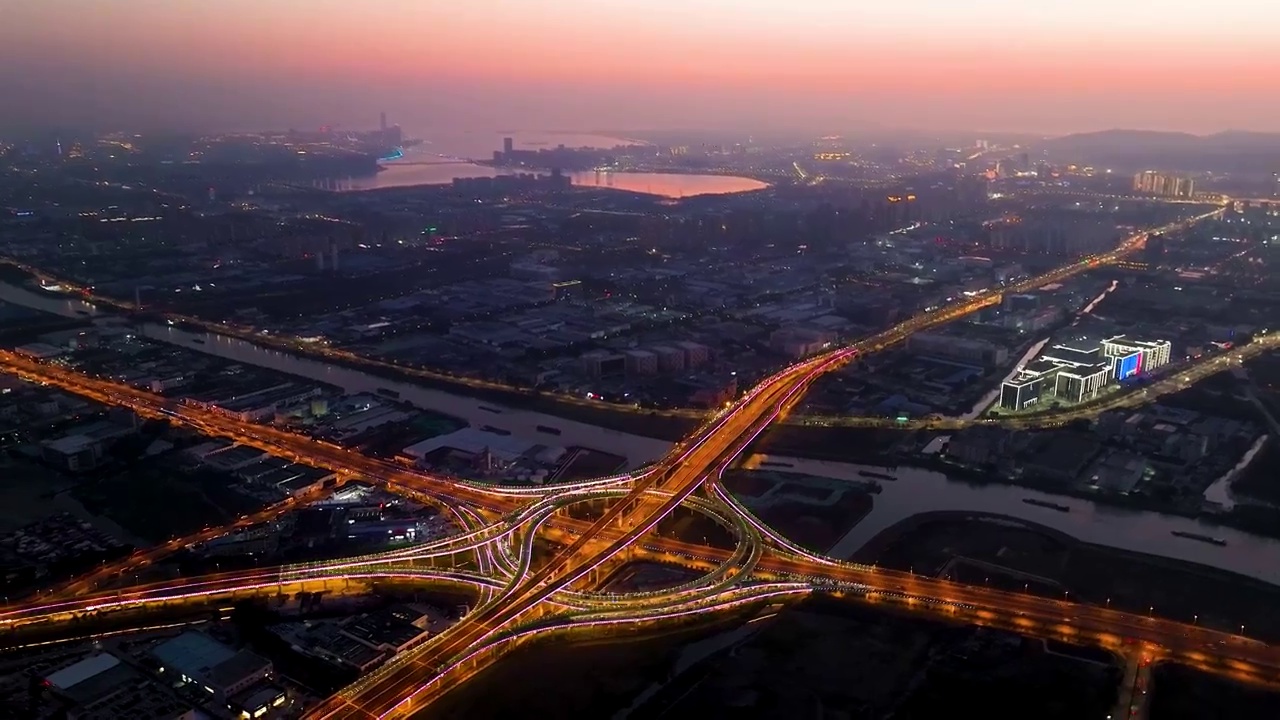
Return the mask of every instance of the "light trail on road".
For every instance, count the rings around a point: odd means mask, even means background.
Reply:
[[[162,417],[354,477],[376,478],[388,488],[456,504],[463,533],[423,547],[246,574],[175,580],[100,595],[31,602],[0,613],[0,629],[7,637],[97,612],[137,612],[171,603],[276,591],[286,582],[299,586],[379,579],[464,584],[478,592],[482,602],[453,627],[397,657],[309,712],[312,718],[391,718],[414,713],[522,643],[559,634],[588,637],[604,632],[643,630],[651,625],[714,617],[771,598],[796,598],[820,592],[966,622],[1006,626],[1028,634],[1091,642],[1100,638],[1133,637],[1261,682],[1280,681],[1280,651],[1268,645],[1206,628],[1081,604],[994,590],[839,561],[803,550],[760,522],[717,482],[720,476],[761,433],[789,412],[816,379],[858,356],[881,351],[922,330],[938,326],[1001,301],[1005,293],[1027,291],[1112,262],[1140,247],[1148,233],[1135,233],[1114,250],[916,317],[850,345],[799,362],[764,379],[731,405],[708,418],[662,460],[641,472],[562,486],[513,490],[421,473],[283,431],[237,421],[7,353],[0,353],[0,368],[151,416]],[[621,594],[598,591],[603,570],[630,557],[652,558],[709,572],[693,581],[660,591]],[[737,542],[733,551],[708,548],[652,535],[659,523],[679,507],[690,507],[729,527]],[[608,502],[599,517],[589,522],[563,516],[563,508],[589,501]],[[554,535],[565,541],[547,562],[535,563],[536,540]],[[476,572],[414,565],[454,560],[460,553],[475,559]],[[1223,212],[1219,210],[1153,230],[1167,233]],[[68,595],[83,593],[83,584],[71,584]]]

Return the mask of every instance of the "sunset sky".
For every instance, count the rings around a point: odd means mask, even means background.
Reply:
[[[5,48],[0,73],[0,126],[34,122],[169,125],[223,128],[343,123],[371,125],[381,109],[408,127],[615,129],[681,128],[840,131],[865,127],[1056,132],[1125,127],[1211,132],[1224,129],[1280,130],[1280,53],[1275,44],[1280,8],[1276,0],[963,0],[920,0],[872,3],[861,0],[150,0],[1,0],[0,46]]]

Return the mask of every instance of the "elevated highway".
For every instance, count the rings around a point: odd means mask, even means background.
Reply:
[[[392,577],[469,584],[483,600],[450,630],[403,654],[310,711],[313,718],[385,718],[409,716],[518,645],[556,635],[592,637],[727,614],[755,603],[793,599],[818,592],[1037,635],[1092,642],[1140,640],[1206,667],[1265,683],[1280,682],[1277,649],[1245,638],[1172,621],[1028,595],[1001,592],[832,560],[801,549],[758,521],[717,483],[720,475],[768,425],[784,417],[815,379],[859,355],[882,350],[921,330],[938,326],[999,301],[1003,292],[1023,292],[1111,262],[1140,246],[1147,233],[1138,233],[1114,250],[919,316],[846,347],[796,363],[765,379],[731,406],[711,416],[664,459],[642,472],[560,487],[513,490],[420,473],[288,433],[173,404],[140,391],[122,392],[116,385],[8,354],[0,355],[0,367],[38,381],[52,382],[98,399],[170,419],[350,475],[380,478],[391,489],[449,500],[465,532],[431,547],[233,577],[189,578],[81,598],[84,586],[71,584],[59,600],[42,599],[0,612],[0,630],[56,624],[85,613],[142,612],[193,597],[236,597],[235,593],[347,581]],[[698,580],[664,591],[620,595],[599,592],[601,570],[621,558],[658,559],[707,570]],[[659,523],[679,507],[692,507],[731,527],[738,544],[732,551],[703,548],[652,536]],[[559,508],[594,497],[611,497],[611,503],[591,522],[562,517]],[[563,543],[545,562],[535,557],[535,540],[553,536]],[[456,559],[460,552],[470,556],[463,569],[437,567],[442,558]],[[1154,231],[1166,232],[1214,215],[1217,211]]]

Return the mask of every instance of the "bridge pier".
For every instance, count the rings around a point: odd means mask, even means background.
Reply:
[[[1151,681],[1152,669],[1154,665],[1154,654],[1149,647],[1140,646],[1121,653],[1124,663],[1124,674],[1122,678],[1116,705],[1111,714],[1113,718],[1126,718],[1132,720],[1140,720],[1146,717],[1147,701],[1150,696],[1148,691]]]

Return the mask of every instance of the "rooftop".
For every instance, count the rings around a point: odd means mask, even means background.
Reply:
[[[55,672],[47,676],[46,680],[54,687],[65,690],[85,680],[119,665],[121,661],[111,654],[105,653],[91,656]]]
[[[487,448],[494,456],[507,460],[513,460],[534,451],[542,446],[524,439],[509,435],[501,435],[476,428],[464,428],[455,432],[429,439],[406,448],[403,451],[410,456],[422,457],[440,448],[450,448],[473,454],[478,454]]]
[[[208,677],[216,666],[232,658],[237,651],[200,632],[185,632],[180,635],[162,643],[154,648],[152,653],[164,666],[173,668],[191,677],[201,679]]]

